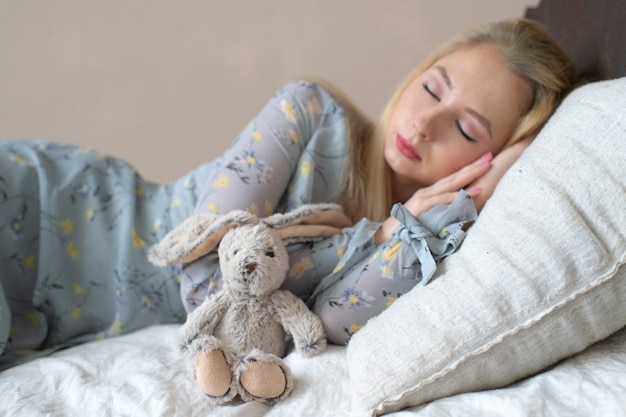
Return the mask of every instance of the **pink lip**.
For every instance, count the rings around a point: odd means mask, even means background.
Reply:
[[[409,141],[409,140],[405,138],[401,135],[397,133],[396,140],[396,145],[399,151],[406,157],[411,160],[421,161],[421,157],[414,147]]]

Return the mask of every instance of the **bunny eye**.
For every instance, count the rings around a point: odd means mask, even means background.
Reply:
[[[240,250],[236,249],[234,251],[233,249],[232,256],[235,256],[238,252]]]
[[[265,254],[265,256],[272,258],[275,256],[274,252],[272,251],[267,251]]]

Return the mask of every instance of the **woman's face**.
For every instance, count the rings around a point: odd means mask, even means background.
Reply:
[[[508,68],[505,60],[493,45],[479,45],[458,50],[441,58],[411,83],[401,96],[385,130],[384,157],[393,174],[394,195],[404,194],[429,185],[474,161],[487,152],[497,153],[508,139],[518,122],[530,106],[530,93],[527,83]]]

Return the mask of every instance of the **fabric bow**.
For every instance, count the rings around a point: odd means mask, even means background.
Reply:
[[[436,270],[437,263],[458,249],[466,235],[466,229],[477,219],[477,212],[472,199],[465,191],[461,190],[451,205],[437,206],[415,218],[402,204],[398,203],[392,207],[391,214],[402,224],[393,232],[394,236],[412,247],[421,265],[422,278],[420,284],[425,285],[429,283]]]

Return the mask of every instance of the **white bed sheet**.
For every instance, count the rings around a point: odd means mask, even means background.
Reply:
[[[176,348],[176,325],[158,325],[123,336],[73,347],[19,366],[0,373],[0,416],[163,416],[174,417],[207,416],[252,417],[349,416],[349,392],[348,377],[344,364],[345,348],[333,346],[317,357],[305,359],[292,352],[285,359],[293,371],[296,387],[288,399],[271,407],[256,403],[237,403],[216,407],[209,404],[190,379],[183,361]],[[502,389],[463,394],[441,399],[425,405],[390,414],[395,417],[445,417],[534,416],[538,417],[569,416],[626,416],[626,328],[610,338],[544,372]]]

